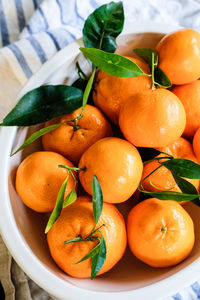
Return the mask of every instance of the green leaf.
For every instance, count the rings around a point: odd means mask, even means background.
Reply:
[[[75,187],[74,187],[70,193],[68,194],[63,203],[63,208],[67,206],[68,206],[76,201],[77,197],[77,195]]]
[[[147,75],[140,69],[138,65],[129,59],[117,54],[105,52],[104,51],[93,48],[86,48],[80,47],[80,49],[85,56],[95,65],[101,69],[105,72],[113,76],[124,78],[134,77],[143,75]]]
[[[78,88],[83,91],[84,91],[87,85],[88,82],[89,81],[80,77],[75,81],[73,82],[72,86]]]
[[[68,174],[59,191],[56,202],[55,206],[51,214],[46,227],[45,229],[45,233],[47,233],[58,218],[60,216],[63,206],[65,192],[67,185],[67,184],[69,177],[69,171]]]
[[[33,133],[19,148],[13,153],[10,155],[12,156],[19,152],[19,151],[24,149],[27,146],[33,142],[40,137],[47,133],[52,131],[56,129],[65,123],[66,122],[62,122],[62,123],[51,125],[47,127],[41,129]]]
[[[92,192],[93,210],[93,214],[95,222],[95,227],[101,215],[102,210],[103,206],[103,199],[102,190],[99,182],[96,176],[97,175],[93,175],[92,186]]]
[[[72,242],[79,242],[83,240],[81,236],[79,236],[75,238],[70,240],[64,241],[64,244],[68,244]]]
[[[183,193],[191,194],[195,194],[198,195],[198,192],[195,186],[191,183],[183,178],[182,179],[179,175],[178,177],[177,175],[172,173],[173,176],[177,184]],[[200,207],[200,201],[198,197],[195,199],[190,201]]]
[[[63,85],[46,85],[32,90],[23,96],[17,104],[13,109],[4,119],[1,125],[6,126],[29,126],[45,122],[52,119],[72,112],[82,106],[82,102],[83,92],[79,89],[74,87]]]
[[[100,247],[100,241],[93,249],[88,252],[89,253],[85,255],[82,259],[75,263],[76,264],[78,264],[88,259],[93,257],[99,253]]]
[[[93,84],[95,73],[96,70],[94,70],[91,76],[92,77],[90,77],[84,92],[83,97],[82,107],[81,116],[82,114],[82,113],[87,103],[89,95],[90,95],[90,92]]]
[[[150,68],[152,67],[152,53],[154,53],[154,66],[157,67],[158,63],[158,55],[156,51],[149,48],[137,48],[133,50],[136,54],[146,62],[149,64]]]
[[[89,16],[85,22],[83,30],[83,35],[84,45],[89,48],[99,48],[108,52],[114,52],[117,47],[115,39],[121,32],[123,28],[124,22],[124,15],[123,6],[122,2],[109,2],[111,3],[105,4],[98,8],[91,14]]]
[[[163,162],[161,162],[161,164],[171,171],[174,174],[181,177],[192,179],[200,179],[200,165],[190,160],[186,159],[181,159],[173,158],[173,159]]]
[[[161,88],[168,88],[172,86],[171,80],[168,77],[161,69],[157,67],[156,69],[155,67],[154,74],[154,80],[156,85]]]
[[[153,197],[157,198],[161,200],[173,200],[179,202],[186,201],[190,201],[196,199],[197,195],[195,194],[179,193],[180,192],[169,191],[163,192],[165,191],[158,192],[151,192],[143,190],[140,191],[146,194],[148,194]]]
[[[99,250],[96,255],[95,254],[92,258],[91,271],[91,279],[94,279],[95,277],[102,267],[105,261],[106,257],[106,246],[105,241],[103,235],[102,235],[99,242],[100,246]]]

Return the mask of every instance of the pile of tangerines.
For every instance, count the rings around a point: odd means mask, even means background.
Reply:
[[[76,186],[78,197],[74,203],[62,209],[62,213],[47,233],[47,239],[51,255],[59,267],[68,274],[75,277],[90,277],[91,269],[91,258],[87,259],[80,263],[75,264],[98,244],[98,239],[92,239],[76,242],[64,243],[64,241],[87,237],[92,231],[94,227],[94,221],[92,207],[92,184],[93,174],[97,177],[101,185],[104,203],[102,212],[98,224],[105,240],[107,252],[105,261],[97,276],[111,269],[122,257],[126,249],[127,239],[130,248],[134,255],[147,264],[154,267],[165,267],[177,264],[188,256],[194,245],[194,228],[192,219],[182,206],[175,201],[164,201],[153,198],[146,199],[133,207],[128,216],[126,224],[123,217],[114,204],[124,202],[133,196],[138,197],[139,193],[137,189],[141,180],[147,177],[143,182],[143,186],[146,191],[154,191],[163,190],[180,191],[170,171],[164,166],[153,172],[159,165],[159,160],[154,160],[143,164],[140,154],[136,147],[146,147],[153,148],[177,158],[186,158],[195,162],[200,162],[200,79],[200,34],[190,29],[184,29],[167,35],[160,40],[156,47],[159,58],[159,67],[167,74],[173,85],[171,89],[157,88],[153,85],[150,77],[144,76],[129,78],[118,78],[107,74],[101,70],[97,71],[93,92],[94,105],[87,104],[83,112],[83,116],[75,123],[69,122],[46,134],[42,137],[43,151],[32,153],[19,166],[16,176],[16,189],[24,204],[37,212],[51,212],[54,208],[58,193],[65,179],[69,176],[65,193],[65,197],[73,190],[75,182],[79,177],[79,182]],[[73,120],[80,115],[81,108],[72,113],[47,122],[45,126],[60,123],[67,120]],[[139,58],[130,58],[146,73],[150,73],[148,64]],[[111,122],[120,127],[123,138],[113,137]],[[189,181],[199,190],[199,180],[195,179]],[[70,167],[72,172],[65,168],[58,168],[59,164]]]

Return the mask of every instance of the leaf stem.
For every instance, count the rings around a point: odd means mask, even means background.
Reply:
[[[59,168],[64,168],[68,170],[77,171],[86,171],[87,168],[86,167],[80,168],[76,167],[72,167],[65,165],[58,165]]]
[[[89,78],[84,72],[81,68],[78,61],[76,62],[76,66],[78,70],[78,74],[81,79],[81,75],[82,75],[84,80],[88,80]]]

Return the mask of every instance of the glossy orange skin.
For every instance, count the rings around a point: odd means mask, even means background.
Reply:
[[[171,79],[172,83],[178,85],[190,83],[196,80],[200,77],[200,35],[197,31],[190,29],[182,29],[164,36],[159,42],[156,47],[158,53],[159,59],[159,66],[167,75]]]
[[[199,164],[200,162],[200,128],[198,128],[194,136],[193,141],[193,149],[198,161]]]
[[[181,136],[184,130],[186,121],[185,111],[183,105],[176,95],[167,90],[159,88],[160,89],[143,91],[134,95],[125,102],[120,111],[119,124],[121,130],[127,140],[137,147],[163,147],[169,145]]]
[[[194,135],[196,131],[200,126],[200,80],[197,80],[193,82],[192,83],[180,86],[178,86],[172,89],[172,92],[179,98],[183,105],[185,109],[186,115],[186,126],[182,136],[186,137],[188,139],[192,140]]]
[[[174,201],[165,201],[154,198],[150,198],[136,205],[129,213],[127,221],[127,228],[128,242],[130,249],[135,256],[150,266],[159,268],[172,266],[177,264],[186,258],[190,253],[193,247],[195,238],[194,233],[194,226],[191,218],[181,205]],[[166,232],[161,230],[166,229]]]
[[[67,165],[73,167],[73,164],[68,160],[58,153],[45,151],[40,151],[33,153],[24,159],[17,169],[16,178],[16,190],[24,204],[35,211],[40,212],[48,212],[52,211],[55,205],[58,193],[63,183],[67,176],[68,172],[66,169],[60,168],[57,166],[60,164]],[[65,194],[66,197],[73,188],[75,183],[73,178],[70,173]]]
[[[98,141],[89,148],[82,156],[79,163],[79,168],[86,167],[86,171],[79,171],[79,178],[82,185],[86,192],[92,195],[92,183],[93,175],[96,175],[101,185],[103,195],[103,199],[105,202],[118,203],[125,201],[133,194],[137,187],[141,178],[143,167],[141,158],[136,148],[127,141],[113,137],[105,138]]]
[[[120,109],[122,105],[129,97],[138,92],[142,90],[151,89],[151,78],[146,76],[142,76],[127,78],[122,78],[116,77],[109,75],[101,70],[100,70],[96,78],[96,82],[93,94],[93,98],[95,105],[101,109],[105,114],[113,123],[118,124],[118,120]],[[139,58],[127,57],[128,58],[136,63],[145,73],[149,74],[150,72],[148,64],[147,64]]]
[[[159,190],[154,187],[150,184],[150,181],[157,187],[161,189],[169,189],[172,191],[180,192],[180,190],[173,177],[171,173],[167,168],[163,167],[159,169],[144,181],[143,184],[144,189],[148,191],[155,192]],[[157,149],[159,150],[172,155],[176,158],[182,158],[191,160],[195,162],[197,162],[197,160],[194,154],[192,146],[189,141],[181,137],[180,138],[170,145],[166,147],[161,148]],[[143,174],[142,175],[142,179],[143,179],[160,165],[158,161],[153,161],[146,164],[144,164]],[[190,182],[195,186],[198,191],[199,188],[199,180],[197,179],[186,179]],[[161,153],[157,157],[162,157],[167,155]],[[184,201],[181,203],[185,203]]]
[[[97,243],[97,241],[78,242],[74,243],[64,244],[64,241],[72,239],[80,235],[84,238],[90,234],[94,227],[94,220],[92,206],[92,201],[85,200],[80,202],[78,197],[77,203],[71,205],[62,211],[61,215],[51,228],[47,235],[47,239],[51,256],[59,267],[70,276],[80,278],[89,278],[91,275],[91,258],[79,264],[74,264],[86,255]],[[124,219],[115,206],[111,204],[104,203],[102,213],[96,228],[104,224],[106,225],[100,229],[105,240],[107,252],[105,261],[103,266],[97,275],[103,274],[111,269],[122,257],[126,248],[127,240],[126,229]]]
[[[95,142],[103,137],[112,136],[112,130],[110,124],[99,109],[95,107],[87,104],[83,112],[83,117],[77,121],[77,125],[81,128],[75,131],[72,123],[64,124],[58,128],[46,134],[42,138],[43,148],[46,150],[58,152],[76,164],[80,159],[80,158],[83,153],[87,149]],[[45,127],[55,124],[60,123],[67,120],[72,120],[79,116],[81,111],[81,107],[71,114],[65,115],[59,118],[49,121],[45,123]]]

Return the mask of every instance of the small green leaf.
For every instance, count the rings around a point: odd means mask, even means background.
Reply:
[[[74,187],[70,193],[68,194],[63,203],[63,208],[67,206],[68,206],[76,201],[77,197],[77,195],[75,187]]]
[[[113,76],[124,78],[134,77],[143,75],[147,75],[142,71],[138,65],[129,59],[117,54],[105,52],[101,50],[93,48],[85,48],[81,47],[80,49],[85,56],[95,65],[101,69],[105,72]]]
[[[72,242],[79,242],[83,240],[81,236],[79,236],[75,238],[70,240],[64,241],[64,244],[68,244]]]
[[[10,155],[12,156],[19,152],[19,151],[24,149],[25,147],[29,145],[37,139],[47,133],[52,131],[56,129],[65,123],[66,122],[62,122],[62,123],[51,125],[47,127],[41,129],[33,133],[19,148],[13,153]]]
[[[90,95],[90,92],[93,84],[95,73],[96,70],[94,70],[90,78],[89,79],[84,92],[83,97],[82,107],[81,116],[82,114],[82,113],[87,103],[89,95]]]
[[[99,245],[100,243],[99,251],[92,257],[91,272],[91,279],[94,279],[95,277],[98,273],[102,267],[105,261],[106,257],[106,244],[103,235],[102,235],[100,239]]]
[[[200,165],[190,160],[186,159],[181,159],[173,158],[173,159],[163,162],[161,162],[161,164],[171,171],[174,174],[181,177],[192,179],[200,179]]]
[[[69,171],[68,174],[59,191],[56,202],[55,206],[51,214],[46,227],[45,232],[46,234],[49,231],[52,226],[56,221],[60,215],[63,207],[64,198],[65,192],[67,185],[67,184],[69,177]]]
[[[171,80],[168,77],[161,69],[157,67],[156,69],[155,67],[154,74],[154,80],[156,85],[161,88],[168,88],[172,86]]]
[[[115,39],[121,32],[123,28],[124,22],[124,15],[123,6],[122,2],[112,2],[103,5],[98,8],[91,14],[89,16],[85,22],[83,30],[83,38],[85,46],[91,48],[99,48],[106,51],[110,52],[114,52],[117,47]]]
[[[136,54],[146,62],[149,64],[150,68],[152,67],[152,53],[154,53],[154,66],[157,67],[158,63],[158,55],[156,51],[149,48],[137,48],[133,50]]]
[[[71,86],[61,85],[47,85],[36,88],[30,91],[21,98],[17,104],[9,114],[5,117],[3,121],[2,126],[29,126],[34,125],[45,122],[52,119],[72,112],[82,106],[82,102],[83,92],[79,89]]]
[[[195,186],[191,183],[183,178],[182,179],[179,175],[178,177],[177,175],[172,173],[173,176],[177,184],[183,193],[191,194],[195,194],[198,195],[198,192]],[[195,199],[190,201],[200,207],[200,201],[198,197]]]
[[[88,254],[85,255],[82,259],[75,263],[76,264],[78,264],[88,259],[93,257],[99,253],[100,247],[100,242],[93,248],[91,248],[93,249],[89,251]]]
[[[93,214],[95,222],[95,227],[101,215],[102,210],[103,206],[103,199],[102,190],[99,182],[96,176],[97,175],[93,175],[92,186],[92,192],[93,210]]]

